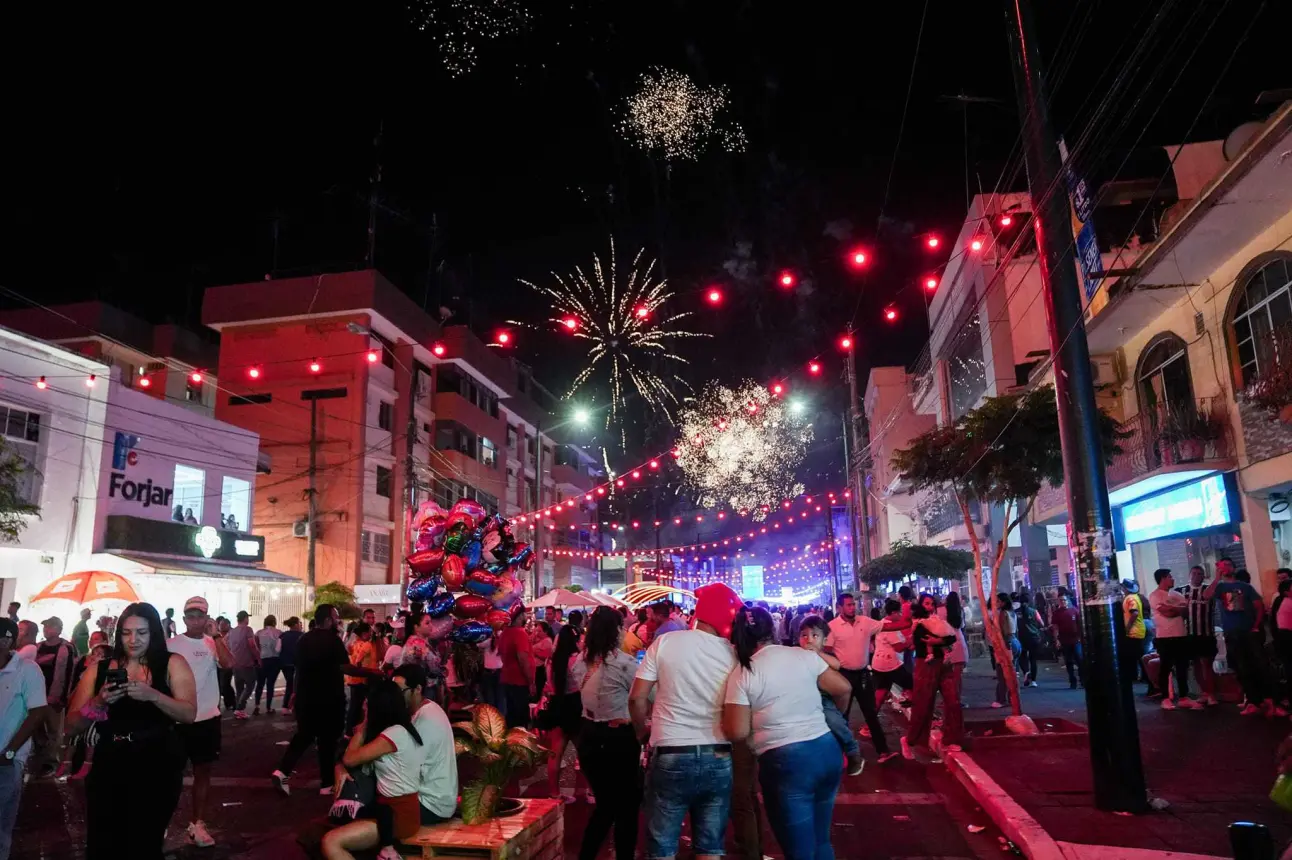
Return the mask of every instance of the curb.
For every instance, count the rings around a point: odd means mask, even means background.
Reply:
[[[946,751],[942,755],[947,767],[1003,833],[1031,860],[1068,860],[1059,844],[997,783],[964,751]]]
[[[1028,860],[1226,860],[1217,856],[1170,851],[1058,842],[1031,816],[968,754],[962,751],[948,751],[941,754],[948,769],[990,817],[995,825],[1017,846]]]

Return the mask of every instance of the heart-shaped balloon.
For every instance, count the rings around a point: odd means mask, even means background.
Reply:
[[[452,554],[460,554],[465,546],[469,536],[464,523],[450,524],[444,539],[443,546],[446,552]]]
[[[441,566],[440,573],[446,588],[451,591],[461,591],[466,577],[465,562],[461,556],[451,555],[445,558]]]
[[[493,634],[492,628],[486,623],[478,621],[470,621],[454,628],[449,637],[454,641],[466,644],[475,644],[483,641]]]
[[[495,634],[499,633],[510,624],[511,619],[507,612],[497,609],[493,609],[485,616],[485,620],[493,630]]]
[[[525,543],[517,543],[513,554],[508,560],[509,565],[516,566],[528,571],[532,568],[534,560],[534,551],[532,545]]]
[[[442,584],[439,576],[432,575],[419,577],[411,581],[408,586],[407,595],[410,601],[428,601],[438,592]]]
[[[428,549],[415,552],[407,558],[408,563],[413,572],[420,576],[430,575],[438,572],[444,559],[444,553],[442,549]]]
[[[447,521],[443,515],[430,518],[421,525],[414,528],[416,536],[415,546],[416,550],[427,550],[441,547],[447,530]]]
[[[454,626],[454,619],[448,615],[433,619],[430,623],[429,640],[436,641],[443,638],[453,630]]]
[[[446,616],[454,607],[456,599],[453,595],[447,592],[443,592],[433,596],[427,600],[425,610],[433,619],[437,619]]]
[[[464,585],[465,591],[488,598],[493,596],[499,587],[499,578],[483,571],[476,571],[469,576]]]
[[[477,595],[463,594],[456,598],[452,611],[457,618],[466,619],[475,619],[484,615],[493,607],[490,601]]]
[[[473,499],[460,499],[452,507],[449,514],[450,518],[462,513],[469,517],[470,526],[472,530],[484,524],[488,514],[483,505]]]
[[[446,512],[434,500],[429,500],[419,504],[416,512],[413,518],[412,527],[417,530],[428,520],[435,517],[446,517]]]

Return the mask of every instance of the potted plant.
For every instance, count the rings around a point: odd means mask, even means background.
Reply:
[[[472,707],[470,721],[454,723],[456,755],[471,755],[482,767],[481,774],[463,788],[461,796],[461,814],[465,824],[478,824],[498,815],[517,811],[521,808],[518,801],[503,801],[502,791],[516,769],[532,767],[541,762],[547,753],[534,734],[522,728],[507,729],[503,715],[493,706],[481,704]]]
[[[1224,419],[1209,408],[1188,408],[1172,410],[1158,438],[1162,445],[1163,465],[1170,465],[1174,462],[1188,463],[1201,461],[1205,457],[1207,445],[1221,441],[1224,435]],[[1176,449],[1179,455],[1178,462],[1172,455]]]

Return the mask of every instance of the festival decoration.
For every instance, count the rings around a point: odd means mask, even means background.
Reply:
[[[746,149],[747,141],[742,127],[736,122],[723,122],[720,116],[729,110],[730,100],[725,86],[701,86],[687,75],[673,70],[655,68],[640,77],[637,90],[627,100],[620,130],[630,142],[653,155],[658,155],[667,161],[694,160],[713,142],[730,154]]]
[[[793,409],[764,385],[749,381],[734,389],[713,383],[680,415],[681,444],[677,447],[676,464],[683,470],[688,487],[706,508],[722,507],[751,511],[755,520],[761,520],[769,508],[805,492],[795,476],[813,436],[811,425],[795,416]]]
[[[499,515],[491,515],[475,500],[462,499],[447,512],[435,502],[423,502],[412,519],[414,551],[406,558],[414,575],[407,588],[408,599],[422,603],[433,620],[431,639],[449,638],[464,644],[478,643],[510,624],[525,609],[523,601],[524,584],[516,572],[531,569],[535,558],[532,545],[514,540],[509,521]]]
[[[577,266],[571,275],[552,274],[556,284],[544,287],[525,280],[520,282],[553,301],[554,321],[564,333],[587,343],[586,362],[565,397],[572,397],[591,380],[611,395],[605,426],[618,427],[630,392],[635,392],[649,408],[668,416],[679,401],[675,390],[687,386],[670,368],[674,365],[689,363],[672,349],[672,344],[681,339],[709,336],[677,328],[677,323],[691,314],[659,312],[674,293],[667,289],[666,282],[655,274],[655,261],[643,261],[644,248],[635,255],[626,277],[620,275],[612,236],[606,264],[594,253],[589,274]]]

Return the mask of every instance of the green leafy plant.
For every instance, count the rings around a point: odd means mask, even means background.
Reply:
[[[472,717],[470,721],[454,723],[456,755],[470,755],[484,766],[482,774],[463,788],[461,798],[462,817],[466,824],[480,823],[494,816],[503,789],[516,769],[534,767],[548,755],[533,733],[523,728],[508,729],[503,715],[493,706],[479,703],[470,709]]]
[[[340,582],[326,582],[316,587],[313,607],[308,611],[312,612],[314,607],[324,603],[330,604],[336,607],[341,619],[358,619],[362,614],[355,594],[352,588]]]
[[[1063,484],[1064,470],[1054,387],[1044,386],[1025,393],[986,398],[983,404],[949,425],[937,427],[911,440],[909,448],[895,452],[891,464],[913,491],[952,491],[971,542],[974,572],[984,570],[984,548],[973,521],[970,504],[977,501],[1003,505],[1005,527],[996,541],[990,564],[990,594],[997,594],[1000,567],[1006,558],[1008,535],[1026,518],[1044,482],[1055,488]],[[1017,676],[1013,669],[1013,657],[1002,636],[997,613],[986,611],[988,600],[981,574],[969,576],[983,612],[985,630],[1011,695],[1014,716],[1022,716]],[[1120,430],[1112,418],[1101,411],[1098,421],[1105,463],[1121,452],[1118,441],[1131,435]]]
[[[912,573],[934,578],[958,580],[971,568],[974,562],[972,553],[935,545],[917,545],[905,540],[892,541],[889,553],[875,558],[860,568],[859,574],[862,579],[872,584],[890,580],[899,580]]]
[[[1260,371],[1249,383],[1242,393],[1243,399],[1252,405],[1269,413],[1272,420],[1276,418],[1285,422],[1292,421],[1288,411],[1292,404],[1292,326],[1285,325],[1274,331],[1272,347],[1263,354]]]
[[[40,508],[27,502],[23,497],[22,488],[25,474],[33,468],[0,439],[0,542],[12,543],[18,540],[22,531],[29,525],[31,517],[40,517]]]
[[[1198,441],[1202,443],[1213,442],[1222,438],[1224,434],[1224,419],[1210,409],[1190,407],[1172,410],[1159,430],[1158,439],[1162,442]]]

